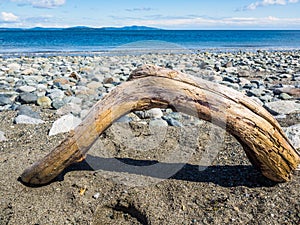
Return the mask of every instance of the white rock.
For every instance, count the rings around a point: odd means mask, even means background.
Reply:
[[[40,119],[33,118],[26,115],[20,115],[16,117],[14,121],[17,124],[40,124],[44,123],[44,121]]]
[[[81,106],[78,105],[73,103],[69,103],[65,105],[57,110],[56,114],[59,115],[64,115],[72,113],[76,115],[79,115],[82,109]]]
[[[22,92],[27,92],[28,93],[36,91],[36,88],[31,86],[22,86],[17,89]]]
[[[21,67],[21,65],[17,63],[12,63],[8,65],[9,70],[14,71],[19,71]]]
[[[273,114],[277,115],[280,114],[287,114],[296,113],[300,112],[300,101],[296,101],[290,100],[291,101],[284,100],[280,100],[282,101],[278,101],[267,103],[265,104],[265,108]]]
[[[81,123],[81,119],[80,119],[76,117],[71,114],[69,114],[64,116],[63,116],[57,120],[53,123],[52,127],[49,132],[49,136],[55,135],[61,133],[70,132],[68,131],[72,130]]]
[[[283,129],[289,139],[291,143],[295,148],[300,150],[300,124],[297,124],[292,126],[284,128]]]
[[[160,108],[153,108],[149,110],[148,109],[148,114],[150,118],[155,118],[153,119],[160,118],[164,115],[163,114]]]
[[[5,137],[5,133],[2,131],[0,131],[0,143],[1,141],[5,141],[8,139]]]

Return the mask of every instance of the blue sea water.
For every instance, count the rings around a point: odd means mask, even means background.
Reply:
[[[0,55],[11,54],[27,54],[34,53],[53,54],[107,52],[112,52],[120,50],[127,50],[132,52],[141,50],[141,49],[149,51],[171,49],[187,49],[203,51],[211,50],[214,51],[242,51],[263,49],[268,50],[300,49],[300,30],[295,30],[291,31],[287,30],[257,30],[253,31],[245,30],[190,30],[182,30],[178,31],[174,30],[152,30],[136,31],[112,30],[114,31],[95,29],[64,29],[60,30],[0,30]]]

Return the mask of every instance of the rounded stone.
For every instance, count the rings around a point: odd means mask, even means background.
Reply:
[[[160,118],[164,115],[163,114],[160,108],[153,108],[149,110],[148,109],[148,113],[149,117],[155,119]]]
[[[43,97],[39,97],[37,100],[37,104],[42,107],[45,108],[50,108],[52,103],[51,99],[50,98],[46,96],[41,96]]]
[[[18,88],[18,91],[23,92],[27,92],[28,93],[36,91],[36,88],[31,86],[22,86]]]
[[[24,92],[20,94],[18,98],[18,101],[21,103],[28,104],[32,103],[36,103],[37,99],[37,95],[33,93],[30,93]]]

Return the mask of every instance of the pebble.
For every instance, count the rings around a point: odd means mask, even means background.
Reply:
[[[153,108],[149,110],[148,111],[149,118],[154,119],[161,118],[163,115],[163,113],[160,108]]]
[[[69,114],[63,116],[54,122],[49,132],[49,136],[55,135],[61,133],[69,132],[69,131],[74,129],[76,127],[81,123],[81,119],[71,114]]]
[[[292,126],[284,128],[283,127],[284,132],[285,132],[291,143],[295,148],[295,149],[299,149],[300,151],[300,124],[297,124]]]
[[[20,115],[18,116],[14,119],[14,122],[17,124],[40,124],[44,123],[44,121],[40,119],[33,118],[26,115]]]
[[[25,92],[21,93],[18,97],[18,101],[23,104],[27,104],[36,103],[38,97],[37,96],[35,93],[30,93]]]
[[[41,96],[43,97],[39,97],[37,100],[37,104],[42,107],[45,108],[50,108],[52,103],[51,99],[50,98],[46,96]]]
[[[281,93],[279,96],[280,99],[284,100],[288,100],[293,99],[293,97],[286,93]]]
[[[38,113],[34,111],[33,111],[31,107],[26,105],[22,105],[18,107],[18,115],[26,115],[26,116],[34,118],[39,119],[41,118],[39,114],[40,113]]]
[[[181,127],[183,126],[180,122],[169,116],[163,116],[163,118],[170,126]]]
[[[5,133],[2,131],[0,131],[0,142],[8,140],[7,139],[5,136]]]
[[[64,115],[72,113],[74,115],[80,115],[81,110],[82,110],[81,106],[78,105],[73,103],[69,103],[67,104],[66,104],[62,107],[57,110],[56,114],[59,115]]]
[[[264,105],[267,110],[274,115],[287,114],[295,113],[299,113],[300,111],[300,101],[292,100],[287,101],[285,100],[282,100],[278,101],[267,103]]]
[[[52,89],[54,90],[49,90],[47,94],[47,97],[51,98],[52,100],[57,99],[62,99],[66,96],[65,95],[64,91],[57,89]]]
[[[36,91],[36,88],[32,86],[22,86],[18,88],[18,91],[23,92],[27,92],[28,93]]]
[[[0,94],[0,106],[11,105],[12,103],[11,99],[5,94]]]

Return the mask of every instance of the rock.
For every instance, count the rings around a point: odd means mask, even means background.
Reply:
[[[11,105],[12,103],[11,99],[6,95],[4,94],[0,94],[0,106]]]
[[[25,115],[33,118],[40,119],[40,117],[39,113],[38,113],[34,111],[33,111],[31,107],[26,105],[22,105],[17,108],[18,110],[18,115]]]
[[[40,119],[33,118],[26,115],[20,115],[16,117],[14,121],[17,124],[39,124],[44,123],[44,121]]]
[[[300,101],[292,100],[287,101],[285,100],[279,100],[281,101],[277,101],[268,103],[267,102],[264,106],[268,111],[274,115],[284,114],[299,113],[300,111]]]
[[[81,123],[81,119],[80,119],[76,117],[71,114],[69,114],[63,116],[54,122],[49,132],[49,136],[55,135],[61,133],[69,132],[69,131],[74,129],[76,127]]]
[[[64,115],[72,113],[72,114],[76,115],[80,115],[81,109],[82,108],[78,105],[73,103],[69,103],[65,105],[57,110],[56,114],[59,115]]]
[[[36,103],[37,99],[38,98],[36,94],[32,93],[22,92],[24,93],[22,93],[19,95],[17,100],[21,103],[27,104]]]
[[[75,72],[73,72],[68,76],[71,78],[76,79],[74,80],[79,81],[81,78],[82,77]]]
[[[250,76],[250,72],[247,70],[242,70],[238,71],[238,76],[241,77],[249,77]]]
[[[223,81],[233,83],[239,83],[239,78],[236,77],[226,76],[223,78]]]
[[[36,88],[32,86],[20,86],[18,89],[19,92],[27,92],[28,93],[36,91]]]
[[[281,93],[279,96],[280,99],[284,100],[288,100],[293,99],[293,97],[286,93]]]
[[[168,122],[160,118],[152,120],[149,122],[149,126],[156,127],[166,127],[168,126]]]
[[[263,95],[259,97],[260,100],[266,103],[267,102],[271,102],[273,99],[274,98],[270,95]]]
[[[0,142],[8,140],[7,139],[5,136],[5,133],[2,131],[0,131]]]
[[[163,114],[160,108],[153,108],[149,110],[148,111],[149,118],[154,119],[160,118],[164,115]]]
[[[178,121],[169,116],[164,116],[162,118],[171,126],[180,127],[184,126]]]
[[[56,89],[48,91],[47,96],[48,97],[52,99],[52,100],[57,99],[62,99],[66,96],[65,95],[64,91]]]
[[[284,128],[283,129],[289,139],[291,143],[295,148],[300,150],[300,124],[297,124],[292,126]]]
[[[98,89],[98,88],[103,86],[104,85],[100,82],[93,81],[87,84],[87,86],[88,88],[93,89]]]
[[[121,117],[117,120],[115,121],[118,123],[128,123],[134,120],[130,117],[126,115]]]
[[[284,87],[282,88],[277,88],[273,90],[274,94],[280,94],[285,93],[292,96],[296,97],[300,97],[300,88],[290,87]]]
[[[51,104],[54,109],[59,109],[65,105],[66,105],[66,102],[60,99],[55,99],[51,102],[53,103]]]
[[[115,85],[110,83],[107,83],[103,85],[105,88],[110,88],[115,87]]]
[[[45,108],[50,108],[52,103],[51,99],[50,98],[46,96],[41,96],[43,97],[39,97],[37,100],[37,104],[42,107]]]
[[[249,90],[247,93],[247,95],[251,97],[252,96],[259,97],[263,95],[264,91],[264,89],[251,89],[253,90]]]
[[[36,89],[40,92],[48,90],[47,89],[47,85],[45,84],[37,84]]]

